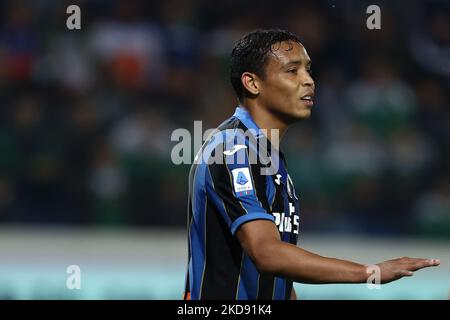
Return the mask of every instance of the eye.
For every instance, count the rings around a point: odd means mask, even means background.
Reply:
[[[297,73],[297,68],[291,68],[293,69],[288,69],[287,72],[295,74]]]
[[[313,73],[312,69],[307,69],[307,73],[308,72],[311,77]]]

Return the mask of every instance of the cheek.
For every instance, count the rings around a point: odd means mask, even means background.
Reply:
[[[296,102],[298,94],[297,95],[298,89],[295,83],[291,80],[282,79],[278,82],[277,91],[276,89],[278,102],[282,103],[284,107],[288,108],[292,106],[292,104]]]
[[[278,100],[279,102],[284,101],[291,101],[296,95],[297,89],[296,85],[292,79],[288,79],[285,77],[278,77],[271,80],[271,84],[268,88],[270,91],[270,96],[274,99]]]
[[[266,100],[268,106],[274,108],[279,109],[284,107],[288,104],[289,100],[289,96],[286,91],[285,88],[280,88],[276,86],[272,87],[267,91]]]

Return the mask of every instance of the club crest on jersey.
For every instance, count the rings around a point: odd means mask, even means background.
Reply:
[[[232,170],[233,182],[234,189],[236,196],[241,197],[241,196],[252,195],[254,192],[254,190],[249,170],[248,168],[240,168]]]

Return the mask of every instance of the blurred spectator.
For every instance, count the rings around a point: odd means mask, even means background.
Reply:
[[[0,32],[0,48],[3,48],[5,61],[4,63],[7,78],[12,81],[19,81],[28,79],[31,77],[38,58],[39,50],[39,35],[33,23],[33,17],[34,13],[32,7],[21,1],[4,3],[8,13],[5,17],[6,19],[3,23],[3,28]]]
[[[411,34],[409,44],[411,54],[414,58],[417,64],[429,72],[447,77],[447,80],[450,81],[450,9],[448,5],[439,5],[431,3],[427,11],[427,16],[423,18],[423,24]]]
[[[369,58],[364,62],[362,77],[351,84],[348,90],[348,102],[357,120],[360,121],[376,132],[379,136],[388,137],[393,133],[398,126],[402,126],[410,121],[416,110],[416,103],[414,94],[407,84],[396,75],[392,66],[382,60],[378,56],[373,58]]]
[[[423,194],[415,201],[413,209],[415,221],[414,220],[415,231],[430,236],[437,236],[441,237],[448,234],[448,230],[450,229],[450,181],[447,177],[443,177],[439,180],[438,180],[431,190]]]
[[[141,11],[140,2],[134,1],[119,1],[116,10],[117,18],[101,20],[95,23],[89,36],[89,47],[94,57],[104,68],[115,85],[126,90],[142,88],[147,85],[158,86],[165,76],[165,65],[161,29],[159,26],[151,24],[140,17]]]
[[[449,96],[445,91],[444,86],[436,80],[428,79],[421,79],[416,91],[419,104],[419,109],[417,123],[421,126],[423,133],[427,135],[429,140],[429,144],[435,148],[438,154],[437,161],[442,161],[447,162],[450,155],[450,110],[448,107]],[[446,166],[444,162],[441,166]]]
[[[127,177],[116,156],[111,150],[109,145],[99,141],[94,150],[92,170],[89,177],[89,186],[93,196],[93,207],[92,209],[95,214],[94,219],[95,222],[102,225],[125,225],[130,217],[125,215],[123,203],[125,193],[127,189]]]

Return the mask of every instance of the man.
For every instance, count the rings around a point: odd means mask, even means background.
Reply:
[[[248,34],[238,41],[231,54],[231,82],[239,100],[239,105],[234,115],[219,126],[217,131],[209,137],[196,157],[190,173],[190,186],[188,224],[189,258],[184,299],[296,299],[292,281],[307,283],[365,283],[371,274],[366,266],[358,263],[317,255],[296,246],[299,224],[299,202],[292,182],[287,172],[284,157],[278,147],[278,135],[282,137],[289,125],[309,117],[313,104],[315,84],[311,76],[311,61],[305,49],[295,35],[281,30],[258,30]],[[381,283],[386,283],[412,274],[421,268],[440,265],[438,260],[401,258],[380,263]],[[251,155],[256,152],[257,159]]]

